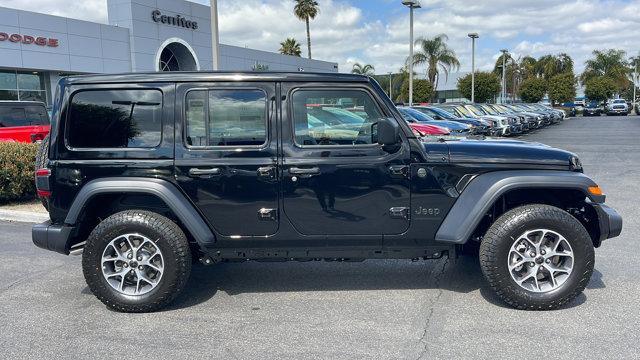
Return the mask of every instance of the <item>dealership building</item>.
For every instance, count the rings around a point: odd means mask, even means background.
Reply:
[[[0,100],[38,100],[50,105],[55,87],[60,78],[70,74],[213,70],[211,18],[210,7],[188,1],[174,0],[107,0],[108,24],[98,23],[0,7]],[[219,44],[219,70],[232,71],[287,71],[338,72],[337,63],[308,59],[224,44]],[[275,49],[280,44],[272,44]]]

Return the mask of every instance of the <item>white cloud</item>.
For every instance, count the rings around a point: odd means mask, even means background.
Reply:
[[[461,71],[470,71],[471,43],[465,34],[477,31],[481,36],[477,44],[476,63],[480,69],[493,69],[495,56],[501,48],[509,48],[518,56],[565,52],[573,57],[577,71],[581,71],[584,63],[594,49],[622,48],[632,55],[637,55],[640,23],[640,0],[426,0],[422,0],[423,8],[415,12],[415,35],[430,37],[440,33],[449,34],[449,46],[455,50],[462,64]],[[375,14],[375,19],[368,17],[371,5],[363,6],[364,1],[348,0],[319,0],[321,11],[317,18],[311,22],[312,49],[314,58],[338,62],[342,71],[349,71],[354,61],[373,64],[379,73],[398,70],[405,61],[408,51],[408,12],[396,0],[376,0],[382,8],[398,3],[397,9],[388,14]],[[277,52],[280,42],[287,37],[295,37],[301,44],[306,55],[306,37],[304,23],[293,17],[293,0],[219,0],[221,39],[223,43]],[[86,0],[69,5],[68,0],[0,0],[0,6],[12,7],[106,23],[106,0]],[[193,0],[207,5],[209,0]]]

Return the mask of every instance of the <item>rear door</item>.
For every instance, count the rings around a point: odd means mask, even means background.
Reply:
[[[243,237],[265,236],[275,234],[279,227],[277,170],[277,134],[275,126],[275,83],[200,83],[178,84],[176,94],[177,107],[175,164],[177,181],[218,234],[237,240]]]

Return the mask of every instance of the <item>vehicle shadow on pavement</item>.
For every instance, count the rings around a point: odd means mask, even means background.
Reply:
[[[454,259],[443,258],[436,260],[412,262],[408,260],[367,260],[363,262],[326,262],[322,261],[300,262],[284,262],[280,263],[266,262],[223,263],[211,266],[194,265],[190,279],[185,290],[167,310],[193,306],[208,301],[219,291],[232,295],[249,293],[328,291],[395,290],[440,289],[464,293],[472,292],[485,284],[481,273],[477,259],[465,256]]]

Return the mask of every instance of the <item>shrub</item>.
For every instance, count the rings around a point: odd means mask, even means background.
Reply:
[[[37,144],[10,142],[0,142],[0,202],[19,199],[27,197],[35,197],[35,184],[34,177],[36,153],[39,145]]]

